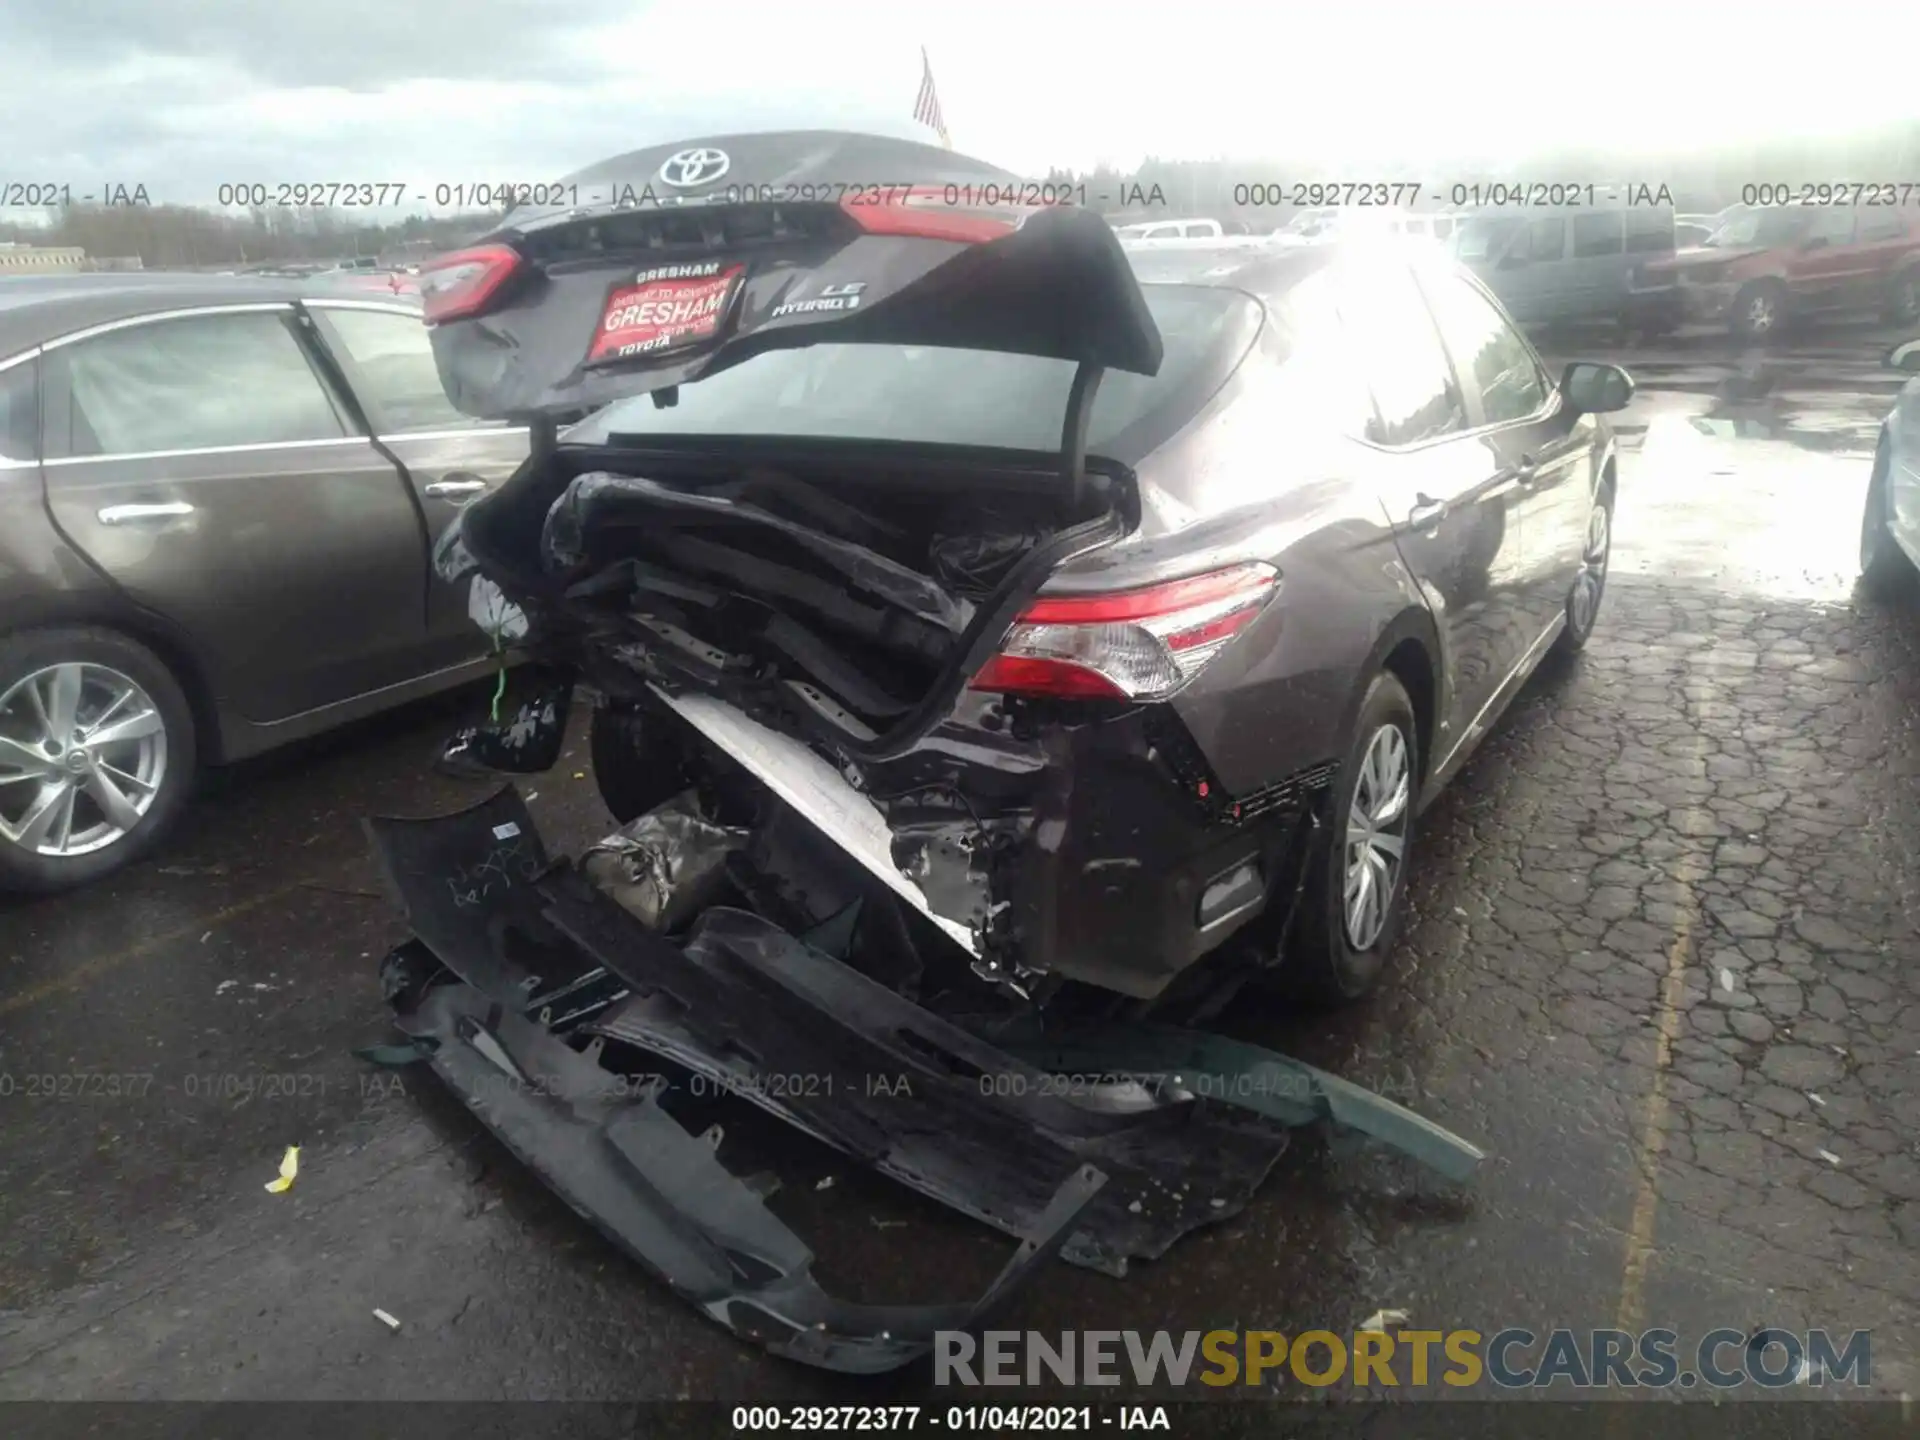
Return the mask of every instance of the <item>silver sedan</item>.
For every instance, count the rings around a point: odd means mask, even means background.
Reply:
[[[1920,569],[1920,377],[1905,384],[1881,429],[1863,515],[1860,565],[1867,589],[1884,596],[1912,586]],[[1886,357],[1887,364],[1900,372],[1920,376],[1920,338],[1895,346]]]

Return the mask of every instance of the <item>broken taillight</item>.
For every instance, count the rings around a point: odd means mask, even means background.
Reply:
[[[998,652],[971,682],[973,689],[1059,698],[1160,699],[1178,689],[1260,614],[1277,590],[1280,578],[1272,565],[1251,562],[1177,581],[1133,590],[1038,599],[1019,615]]]
[[[457,251],[433,259],[421,267],[419,280],[424,322],[430,325],[480,314],[520,268],[523,258],[509,245],[493,244]]]

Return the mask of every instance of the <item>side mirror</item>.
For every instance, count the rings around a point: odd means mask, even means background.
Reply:
[[[1622,367],[1600,362],[1572,362],[1564,370],[1560,389],[1570,407],[1578,413],[1595,414],[1616,412],[1626,408],[1635,392],[1635,383]]]
[[[1888,368],[1903,373],[1920,373],[1920,339],[1915,339],[1892,347],[1885,355],[1884,362]]]

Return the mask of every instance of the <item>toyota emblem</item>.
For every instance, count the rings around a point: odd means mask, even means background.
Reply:
[[[713,148],[693,148],[678,152],[669,157],[660,168],[659,175],[664,184],[680,189],[692,188],[712,183],[726,174],[730,167],[730,158],[724,151]]]

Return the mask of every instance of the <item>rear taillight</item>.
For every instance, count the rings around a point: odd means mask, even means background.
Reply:
[[[419,287],[423,303],[423,320],[429,325],[473,316],[482,312],[523,264],[520,254],[509,245],[495,244],[455,252],[432,259],[420,268]]]
[[[883,187],[872,193],[860,193],[840,201],[842,210],[867,234],[954,241],[964,243],[987,243],[1012,233],[1035,208],[1012,204],[1013,186],[982,186],[977,196],[974,186],[947,186]],[[997,192],[1006,189],[1006,203],[998,203],[1002,198]]]
[[[1038,696],[1147,700],[1163,698],[1181,687],[1259,615],[1278,589],[1279,576],[1272,566],[1254,562],[1143,589],[1038,599],[1018,616],[998,652],[971,682],[973,689]]]

